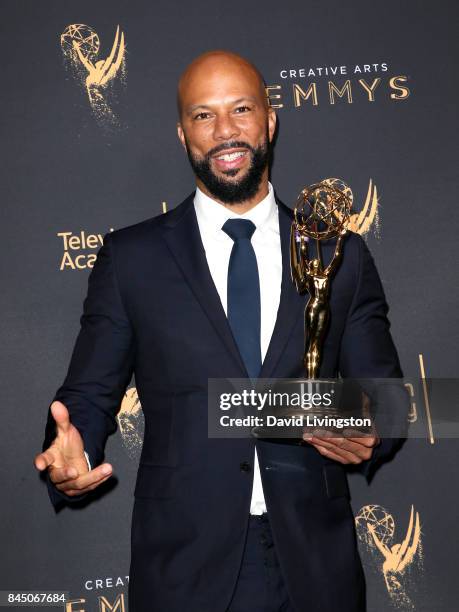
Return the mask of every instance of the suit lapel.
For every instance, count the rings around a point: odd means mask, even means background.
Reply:
[[[290,232],[293,215],[293,211],[277,199],[279,214],[279,226],[281,243],[282,261],[282,270],[281,293],[277,317],[270,343],[264,360],[260,374],[260,378],[268,378],[272,375],[286,345],[298,316],[304,311],[305,299],[299,296],[291,279],[290,266]]]
[[[239,367],[241,377],[247,377],[247,372],[232,334],[231,329],[210,272],[200,234],[193,202],[195,194],[192,194],[180,205],[169,214],[165,224],[164,238],[172,254],[194,294],[219,336]]]
[[[165,216],[163,236],[171,253],[200,304],[227,349],[234,359],[241,372],[240,377],[247,377],[247,372],[232,334],[231,329],[209,269],[200,234],[193,202],[194,194],[192,194],[180,205]],[[272,375],[286,345],[298,316],[303,312],[305,301],[298,294],[291,279],[290,268],[290,231],[293,214],[291,210],[277,199],[279,214],[279,224],[282,258],[282,270],[281,293],[276,322],[260,374],[260,378],[268,378]]]

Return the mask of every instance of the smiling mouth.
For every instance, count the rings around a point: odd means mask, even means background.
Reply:
[[[234,152],[228,153],[223,153],[215,156],[214,158],[220,161],[231,162],[237,159],[246,155],[248,151],[238,151]]]
[[[246,163],[246,159],[249,153],[247,149],[242,150],[236,150],[222,151],[213,156],[214,163],[219,170],[223,172],[233,171],[237,171]]]

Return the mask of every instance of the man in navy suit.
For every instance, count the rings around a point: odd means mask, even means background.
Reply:
[[[112,466],[104,461],[105,439],[116,430],[116,413],[133,372],[145,417],[145,435],[134,494],[129,600],[130,612],[360,612],[365,609],[364,578],[356,544],[345,466],[353,463],[367,475],[395,449],[394,440],[377,438],[306,438],[301,445],[288,440],[210,439],[207,433],[207,387],[209,378],[276,377],[301,378],[304,346],[303,317],[306,297],[298,294],[290,278],[289,241],[292,211],[277,199],[267,177],[270,153],[277,117],[267,101],[263,81],[256,68],[238,55],[217,50],[196,58],[181,77],[178,90],[179,118],[178,133],[196,176],[196,192],[170,212],[107,235],[92,272],[78,336],[67,376],[50,407],[43,450],[34,460],[38,470],[47,470],[49,491],[53,504],[80,499],[111,476]],[[324,377],[394,378],[403,375],[390,334],[385,296],[372,258],[362,238],[350,232],[344,239],[344,258],[333,280],[330,298],[331,318],[324,345],[320,374]],[[324,244],[324,258],[335,246]]]

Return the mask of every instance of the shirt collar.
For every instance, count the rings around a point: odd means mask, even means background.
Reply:
[[[273,222],[277,222],[278,216],[277,206],[272,185],[268,181],[268,195],[250,210],[242,214],[238,214],[230,209],[225,207],[205,194],[197,186],[194,201],[194,205],[198,221],[200,228],[204,227],[208,230],[220,231],[225,221],[231,218],[248,219],[252,221],[258,230],[263,231],[269,228]]]

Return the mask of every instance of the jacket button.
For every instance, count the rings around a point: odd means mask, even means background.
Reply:
[[[251,465],[246,461],[245,461],[240,464],[240,470],[244,472],[250,472],[251,468]]]

